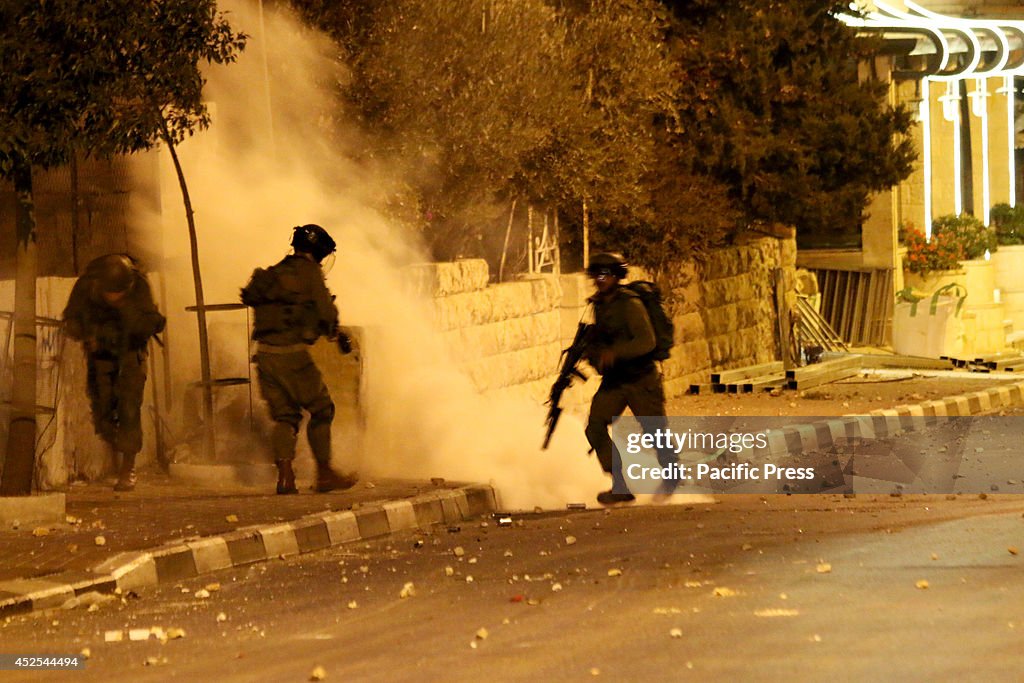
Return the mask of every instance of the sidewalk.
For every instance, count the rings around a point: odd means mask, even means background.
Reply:
[[[494,494],[491,488],[457,483],[389,480],[361,482],[349,490],[317,495],[307,488],[298,495],[280,496],[260,489],[236,487],[203,488],[171,479],[162,473],[142,471],[135,492],[115,493],[110,483],[74,484],[67,491],[67,522],[60,524],[19,526],[0,530],[0,615],[56,606],[87,591],[108,592],[131,585],[145,585],[261,560],[281,554],[293,554],[433,523],[450,523],[494,510]],[[49,598],[40,605],[40,595]]]

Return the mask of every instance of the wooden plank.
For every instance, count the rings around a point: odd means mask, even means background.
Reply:
[[[775,361],[766,363],[727,370],[717,373],[711,373],[711,380],[713,384],[726,384],[781,371],[784,369],[782,361]]]
[[[834,371],[842,369],[853,368],[859,371],[861,367],[861,360],[859,355],[855,354],[851,354],[845,357],[835,358],[812,365],[802,367],[787,371],[785,374],[787,379],[794,380],[798,380],[830,373]]]
[[[860,367],[850,367],[848,368],[840,368],[828,373],[813,376],[798,380],[792,379],[788,380],[788,386],[790,389],[799,390],[810,388],[856,375],[860,372]]]

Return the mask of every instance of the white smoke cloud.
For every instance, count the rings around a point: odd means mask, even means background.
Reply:
[[[326,86],[344,76],[326,39],[279,14],[268,14],[262,23],[268,36],[264,42],[258,15],[244,3],[226,3],[235,28],[251,34],[250,46],[237,64],[211,70],[208,89],[214,114],[212,128],[182,145],[181,153],[195,206],[207,304],[234,302],[254,267],[274,263],[287,253],[291,226],[312,222],[325,226],[339,244],[337,259],[327,278],[345,325],[373,328],[364,353],[367,427],[358,468],[365,477],[433,478],[494,483],[506,508],[562,507],[569,502],[588,502],[609,484],[594,458],[584,457],[588,449],[580,422],[565,414],[549,450],[540,451],[545,408],[532,402],[481,396],[453,361],[431,324],[426,301],[407,292],[400,266],[426,259],[413,234],[378,211],[380,198],[401,170],[376,168],[354,162],[344,152],[346,139],[356,134],[344,120],[332,129],[326,122],[343,115]],[[167,181],[174,174],[163,169],[163,249],[168,258],[170,333],[177,384],[199,377],[194,314],[176,313],[193,302],[186,229],[177,186]],[[243,374],[247,356],[243,315],[211,314],[212,346],[220,362]],[[268,95],[274,106],[271,127],[267,111]],[[275,75],[268,90],[265,68]],[[266,67],[261,49],[269,44]]]

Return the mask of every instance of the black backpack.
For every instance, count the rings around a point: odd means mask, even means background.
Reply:
[[[656,342],[655,348],[649,356],[654,360],[667,360],[670,356],[670,350],[674,345],[674,323],[665,311],[659,287],[655,283],[647,281],[635,281],[624,285],[624,287],[636,294],[642,301],[648,314],[654,330]]]

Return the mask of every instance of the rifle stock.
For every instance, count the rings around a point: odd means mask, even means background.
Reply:
[[[560,402],[563,392],[571,386],[574,376],[585,382],[588,378],[576,367],[582,358],[593,332],[594,326],[580,322],[571,346],[562,352],[562,364],[558,376],[552,386],[547,404],[550,405],[546,420],[546,431],[542,448],[546,450],[562,412]]]

